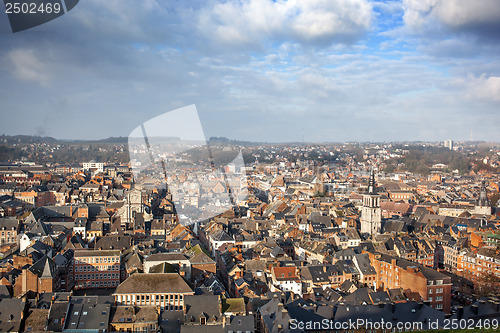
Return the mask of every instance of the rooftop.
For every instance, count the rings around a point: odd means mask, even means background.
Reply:
[[[158,293],[192,293],[193,291],[184,279],[177,273],[140,274],[138,273],[130,276],[116,288],[115,294],[121,294]]]

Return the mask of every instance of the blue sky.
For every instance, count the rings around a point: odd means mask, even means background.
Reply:
[[[66,15],[36,28],[12,34],[5,13],[0,13],[0,134],[34,134],[69,139],[89,139],[128,135],[138,125],[165,112],[195,103],[207,137],[220,136],[243,140],[276,142],[301,141],[320,142],[330,141],[467,140],[472,132],[476,140],[500,141],[500,46],[500,0],[415,0],[393,1],[345,0],[295,0],[283,1],[255,0],[235,1],[85,0]]]

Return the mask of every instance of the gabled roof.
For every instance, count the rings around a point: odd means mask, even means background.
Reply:
[[[56,264],[53,260],[46,256],[44,256],[29,268],[29,270],[40,278],[50,278],[50,279],[54,278],[57,272],[57,266]]]
[[[134,293],[132,294],[145,293],[192,293],[193,291],[184,279],[178,273],[170,273],[148,274],[137,273],[130,276],[116,288],[115,294],[127,294]]]
[[[208,323],[213,322],[217,322],[221,321],[222,316],[221,312],[219,296],[213,295],[188,295],[184,297],[185,317],[185,322],[188,322],[192,321],[198,323],[200,322],[200,318],[205,317]]]

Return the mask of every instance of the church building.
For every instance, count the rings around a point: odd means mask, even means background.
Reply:
[[[375,186],[375,177],[372,169],[370,176],[368,189],[368,193],[363,195],[363,204],[361,212],[361,216],[360,220],[361,224],[361,234],[370,234],[372,237],[379,233],[381,229],[381,220],[382,222],[381,214],[380,199],[380,195],[376,193]]]

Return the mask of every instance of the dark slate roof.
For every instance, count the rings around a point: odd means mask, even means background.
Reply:
[[[382,233],[388,233],[393,232],[395,233],[406,232],[407,230],[406,222],[402,220],[396,219],[392,219],[388,220],[385,220],[382,224]]]
[[[12,291],[12,289],[11,286],[4,285],[0,285],[0,299],[7,298],[11,298],[13,289]]]
[[[0,219],[0,229],[2,229],[4,228],[8,230],[17,230],[18,226],[19,226],[19,222],[16,217],[3,217],[1,218]]]
[[[57,270],[57,266],[55,262],[50,258],[46,256],[44,256],[29,268],[29,270],[40,278],[53,278],[56,276]]]
[[[456,319],[460,320],[464,319],[467,320],[471,319],[478,320],[484,320],[488,318],[491,320],[491,318],[500,318],[500,308],[498,304],[498,299],[491,299],[483,298],[471,305],[463,308],[458,308],[457,312],[449,319]]]
[[[355,322],[358,318],[366,321],[379,322],[382,320],[387,323],[391,322],[395,328],[398,322],[406,322],[413,323],[422,322],[424,330],[428,328],[429,321],[438,321],[440,328],[444,323],[445,315],[442,311],[436,310],[428,306],[421,303],[411,302],[406,303],[387,304],[373,305],[363,305],[337,304],[337,311],[335,312],[334,321],[347,322],[350,320]]]
[[[216,241],[232,241],[233,239],[223,230],[220,229],[218,230],[209,236],[211,237]]]
[[[67,319],[64,324],[64,329],[74,331],[95,331],[100,330],[102,331],[107,330],[109,323],[111,305],[100,302],[97,297],[72,297],[70,301],[70,305],[67,312]]]
[[[221,321],[222,314],[221,313],[220,301],[219,296],[213,295],[187,295],[184,297],[185,317],[185,323],[192,321],[198,323],[200,322],[200,318],[205,317],[208,324],[217,322]]]
[[[124,235],[109,235],[111,236],[106,236],[100,237],[97,241],[95,245],[95,248],[104,250],[111,249],[124,250],[129,248],[132,244],[132,236]]]
[[[376,273],[375,269],[374,268],[371,264],[371,262],[368,254],[355,254],[355,259],[362,274],[365,275],[375,275]]]
[[[16,298],[12,299],[0,299],[0,332],[13,332],[20,331],[21,320],[22,312],[25,307],[25,303],[23,299]]]
[[[390,303],[391,301],[391,300],[388,293],[385,291],[382,291],[378,292],[373,292],[369,293],[369,296],[372,301],[373,304],[386,303]]]
[[[223,326],[221,325],[204,325],[202,331],[200,325],[182,325],[180,328],[180,333],[197,333],[201,332],[206,333],[224,333],[225,331]]]
[[[370,299],[369,293],[372,291],[368,288],[359,288],[352,293],[344,297],[343,301],[348,304],[358,305],[367,304],[372,304],[371,297]]]
[[[157,253],[151,255],[146,258],[145,259],[146,262],[159,261],[161,262],[166,261],[164,262],[173,261],[177,262],[180,261],[189,260],[189,259],[185,254],[177,253]]]
[[[302,275],[306,278],[311,279],[313,284],[320,283],[328,283],[329,281],[329,276],[332,275],[332,266],[307,266],[302,269],[301,274]]]
[[[63,328],[64,320],[68,309],[69,301],[61,301],[53,303],[50,307],[49,318],[47,324],[47,331],[61,332]]]
[[[233,316],[226,322],[225,331],[226,332],[253,332],[255,331],[254,322],[254,317],[251,315],[244,316],[238,315],[240,316]]]

